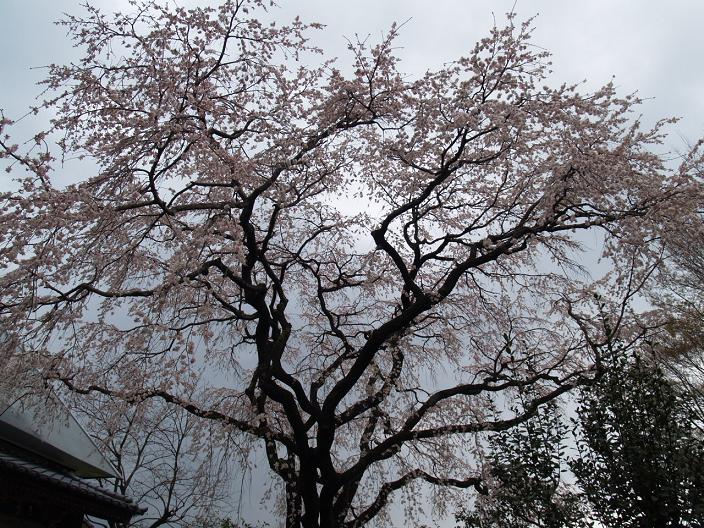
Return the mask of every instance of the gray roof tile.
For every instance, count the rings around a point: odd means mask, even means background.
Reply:
[[[144,513],[145,510],[141,508],[130,499],[122,495],[104,489],[72,474],[62,468],[18,448],[2,442],[0,446],[0,469],[21,473],[25,475],[72,492],[103,504],[109,504],[122,510],[135,514]]]

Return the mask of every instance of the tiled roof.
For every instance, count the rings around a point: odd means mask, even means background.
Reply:
[[[130,499],[124,496],[101,488],[64,470],[60,466],[52,464],[48,461],[4,442],[0,442],[0,470],[14,472],[59,488],[100,504],[113,507],[132,515],[144,513],[145,510],[141,508]]]

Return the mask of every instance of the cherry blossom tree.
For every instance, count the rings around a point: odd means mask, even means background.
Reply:
[[[541,406],[594,376],[607,338],[593,296],[600,294],[613,329],[628,343],[647,330],[629,307],[658,262],[659,227],[687,207],[695,151],[679,169],[669,170],[658,153],[666,121],[644,130],[633,113],[638,97],[618,97],[611,83],[590,94],[574,86],[545,87],[549,55],[530,44],[530,22],[519,24],[512,15],[458,61],[414,79],[403,74],[394,51],[395,26],[380,43],[351,42],[349,66],[337,66],[308,40],[319,27],[296,20],[287,25],[270,24],[265,1],[231,0],[214,7],[188,9],[138,1],[129,13],[108,16],[90,5],[84,17],[68,16],[63,23],[84,55],[76,64],[50,66],[42,110],[53,112],[52,127],[21,147],[12,142],[12,120],[2,117],[0,145],[15,187],[0,196],[1,317],[11,331],[2,354],[3,384],[35,382],[38,391],[45,385],[137,403],[157,399],[226,428],[241,450],[264,450],[277,486],[286,527],[359,527],[386,517],[391,499],[399,494],[411,519],[428,493],[440,507],[453,490],[482,487],[482,470],[474,448],[486,432],[506,430],[536,414]],[[599,231],[611,272],[592,279],[583,267],[579,232]],[[67,187],[53,183],[60,160],[76,158],[95,165],[95,175]],[[528,387],[536,395],[519,414],[494,412],[508,396]]]

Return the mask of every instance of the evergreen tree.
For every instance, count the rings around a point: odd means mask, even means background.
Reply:
[[[560,528],[577,526],[582,515],[578,496],[568,490],[563,480],[561,465],[565,458],[564,453],[567,430],[556,404],[552,402],[540,409],[536,416],[517,427],[496,434],[489,440],[491,485],[486,495],[477,498],[474,510],[464,510],[455,517],[464,528],[514,528],[533,527]],[[527,400],[523,396],[516,411],[525,411]]]
[[[594,516],[603,526],[628,528],[691,527],[704,526],[704,443],[697,435],[690,413],[686,394],[656,366],[638,356],[630,357],[617,357],[594,386],[582,391],[580,398],[578,438],[579,456],[570,464],[591,505]]]
[[[609,528],[704,528],[704,441],[696,424],[696,415],[690,411],[696,395],[684,389],[680,383],[669,377],[656,365],[637,354],[628,356],[616,347],[609,349],[612,355],[602,374],[594,384],[581,390],[574,431],[578,452],[568,463],[576,480],[574,490],[565,485],[561,465],[566,462],[565,449],[568,433],[555,402],[541,409],[535,417],[515,428],[495,435],[489,441],[490,472],[488,494],[477,498],[472,509],[463,510],[455,516],[461,528],[521,528],[530,527],[563,528],[598,526]],[[524,411],[530,401],[522,399],[518,407]]]

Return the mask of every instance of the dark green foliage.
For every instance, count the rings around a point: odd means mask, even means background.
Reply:
[[[622,350],[610,348],[611,358],[597,382],[579,391],[579,406],[574,431],[578,452],[568,463],[576,481],[571,491],[564,485],[560,465],[566,463],[565,441],[572,442],[555,402],[543,407],[536,416],[512,429],[495,435],[489,442],[490,478],[490,494],[476,499],[473,510],[462,510],[456,517],[460,527],[467,528],[523,528],[527,527],[568,528],[599,526],[606,528],[704,528],[704,441],[692,410],[692,399],[700,396],[684,390],[679,382],[667,377],[660,368],[636,355],[627,356]],[[528,400],[524,399],[515,411],[525,410]]]
[[[534,527],[557,528],[575,526],[581,516],[578,497],[567,490],[562,480],[561,462],[564,458],[564,441],[567,431],[555,403],[551,403],[541,408],[536,416],[514,428],[494,435],[490,440],[490,457],[492,484],[488,495],[477,499],[474,510],[461,512],[456,517],[461,526],[468,528],[513,528]],[[523,411],[526,401],[522,399],[519,411]]]
[[[637,357],[616,357],[595,385],[582,392],[580,397],[578,446],[580,455],[572,462],[572,468],[591,505],[593,516],[605,526],[626,528],[693,527],[704,526],[704,443],[696,435],[685,394],[655,366]]]

